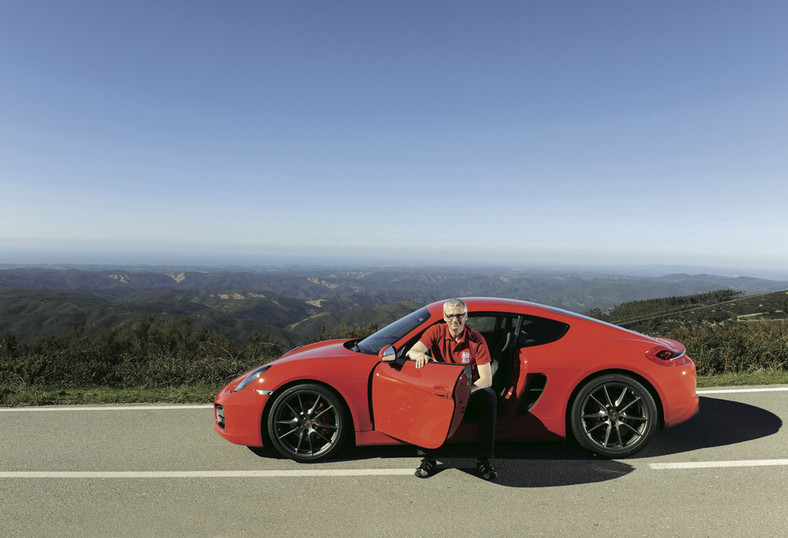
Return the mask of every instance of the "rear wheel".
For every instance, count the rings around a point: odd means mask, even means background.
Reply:
[[[316,461],[330,457],[341,449],[347,436],[350,423],[345,414],[343,405],[339,397],[326,387],[314,384],[302,384],[287,389],[275,399],[268,417],[267,426],[269,437],[273,448],[282,455],[297,461],[308,462]]]
[[[629,456],[641,449],[650,441],[657,428],[658,416],[656,404],[651,394],[641,383],[629,376],[621,374],[609,374],[589,381],[578,393],[571,410],[571,425],[574,436],[580,445],[600,456],[611,458]]]

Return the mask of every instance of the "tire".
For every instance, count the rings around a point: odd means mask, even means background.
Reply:
[[[651,394],[641,383],[629,376],[621,374],[608,374],[592,380],[585,384],[577,395],[571,410],[571,420],[572,432],[577,442],[586,449],[602,457],[611,458],[620,458],[630,456],[646,446],[656,432],[658,420],[657,406]]]
[[[272,405],[267,421],[267,428],[272,447],[283,456],[301,462],[313,462],[326,459],[337,453],[343,446],[352,422],[347,418],[342,401],[335,393],[323,386],[315,384],[302,384],[291,387],[276,397]]]

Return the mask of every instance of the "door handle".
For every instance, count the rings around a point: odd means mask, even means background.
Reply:
[[[433,392],[438,396],[445,398],[448,398],[449,394],[449,389],[450,388],[445,385],[436,385],[432,387]]]

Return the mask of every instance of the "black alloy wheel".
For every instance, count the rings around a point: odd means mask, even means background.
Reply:
[[[571,410],[571,423],[573,436],[581,446],[600,456],[608,458],[619,458],[629,456],[643,448],[650,440],[656,431],[658,420],[657,406],[651,394],[640,382],[629,376],[621,374],[609,374],[589,381],[578,393]]]
[[[339,397],[326,387],[314,384],[302,384],[287,389],[275,399],[268,417],[267,425],[269,438],[273,447],[283,456],[302,462],[312,462],[330,457],[342,448],[351,424],[344,411],[343,405]]]

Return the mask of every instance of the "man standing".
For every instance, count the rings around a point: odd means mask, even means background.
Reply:
[[[416,368],[421,368],[431,360],[463,364],[471,364],[473,368],[473,381],[468,409],[478,411],[478,427],[479,431],[477,469],[481,477],[487,480],[497,480],[497,473],[488,459],[494,456],[495,430],[497,415],[497,397],[492,388],[492,380],[491,359],[488,347],[482,335],[473,329],[465,326],[468,317],[466,304],[460,299],[450,299],[443,304],[444,324],[437,324],[430,327],[407,353],[408,358],[416,361]],[[433,454],[420,449],[418,453],[424,457],[415,474],[421,478],[429,477],[436,471],[437,463]],[[431,352],[432,357],[426,353]]]

